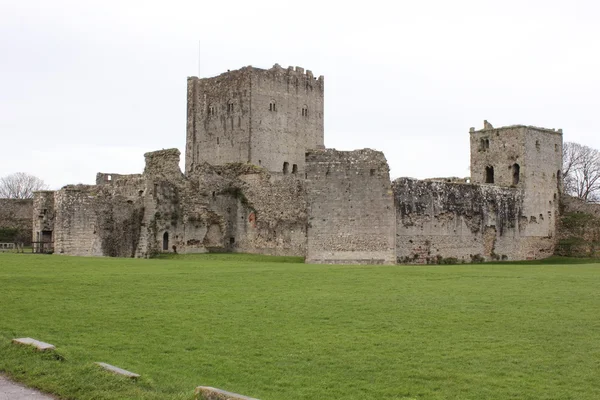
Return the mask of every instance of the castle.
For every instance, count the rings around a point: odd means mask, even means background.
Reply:
[[[36,192],[34,199],[33,241],[52,243],[56,254],[95,256],[150,257],[162,252],[196,253],[203,252],[237,252],[304,256],[309,263],[361,263],[378,264],[467,262],[487,260],[515,260],[544,258],[554,253],[561,187],[562,131],[520,125],[496,128],[486,122],[482,130],[471,129],[471,180],[443,179],[421,180],[401,178],[391,182],[387,162],[382,152],[371,150],[339,151],[324,148],[324,79],[298,67],[285,69],[278,65],[266,70],[248,66],[210,78],[188,77],[187,98],[187,137],[184,174],[179,168],[180,152],[176,149],[162,150],[145,154],[146,164],[142,174],[97,173],[96,185],[69,185],[57,191]]]

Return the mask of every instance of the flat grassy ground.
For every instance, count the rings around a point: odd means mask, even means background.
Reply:
[[[329,399],[600,399],[600,264],[565,264],[564,260],[542,263],[435,266],[343,266],[305,265],[294,259],[239,255],[203,255],[151,260],[0,254],[0,371],[26,383],[71,399],[191,399],[196,385],[208,385],[266,400]],[[54,344],[63,360],[10,344],[14,337],[31,337]],[[100,360],[143,375],[137,383],[105,373],[92,364]]]

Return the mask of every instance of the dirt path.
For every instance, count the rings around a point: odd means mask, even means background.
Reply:
[[[9,380],[5,376],[0,375],[0,400],[55,400],[56,398],[26,387],[22,385]]]

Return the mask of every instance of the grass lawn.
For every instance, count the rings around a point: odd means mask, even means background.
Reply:
[[[213,386],[265,400],[376,399],[600,399],[600,264],[570,264],[562,260],[540,263],[435,266],[331,266],[302,264],[298,259],[237,255],[201,255],[152,260],[0,254],[0,372],[68,399],[191,399],[196,385]],[[10,344],[14,337],[31,337],[54,344],[64,360]],[[143,375],[136,383],[104,372],[93,364],[100,360]]]

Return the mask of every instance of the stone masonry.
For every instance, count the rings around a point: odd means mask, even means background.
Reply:
[[[211,78],[199,79],[195,77],[188,78],[187,142],[186,149],[186,172],[192,171],[195,166],[205,162],[214,165],[222,165],[234,162],[248,163],[266,168],[270,173],[291,174],[300,174],[304,172],[304,154],[307,149],[324,148],[324,77],[315,78],[311,72],[298,67],[285,69],[276,64],[271,69],[265,70],[249,66]]]
[[[411,263],[443,263],[544,258],[554,253],[561,192],[562,131],[519,125],[496,128],[486,121],[482,130],[471,129],[471,178],[439,178],[424,180],[401,178],[391,182],[384,154],[374,150],[338,151],[324,148],[324,79],[298,67],[285,69],[277,65],[269,69],[246,67],[210,78],[188,77],[187,139],[184,174],[179,168],[180,152],[174,148],[145,154],[146,166],[142,174],[97,173],[95,185],[69,185],[56,192],[36,192],[33,208],[33,238],[53,241],[56,254],[134,257],[151,257],[161,252],[235,252],[303,256],[310,263],[376,264]]]
[[[395,238],[394,204],[389,175],[389,168],[383,153],[368,149],[345,152],[328,149],[314,151],[307,153],[307,186],[309,210],[307,254],[307,262],[315,263],[366,264],[393,264],[395,260]]]

